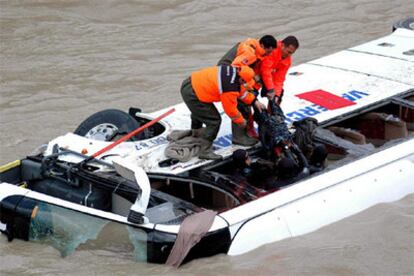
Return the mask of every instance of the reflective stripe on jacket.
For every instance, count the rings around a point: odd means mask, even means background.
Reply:
[[[237,108],[237,99],[239,99],[245,103],[250,104],[254,101],[255,97],[253,94],[244,89],[244,87],[240,85],[239,77],[237,73],[237,68],[227,65],[210,67],[194,72],[191,76],[191,83],[197,97],[200,101],[209,103],[216,102],[221,102],[225,113],[231,118],[234,123],[239,124],[243,123],[245,121],[241,114]]]

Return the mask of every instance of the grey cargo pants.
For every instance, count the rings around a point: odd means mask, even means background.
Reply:
[[[213,103],[209,103],[201,102],[197,97],[193,89],[190,78],[188,78],[183,81],[181,88],[181,94],[184,101],[191,112],[191,129],[200,129],[205,123],[206,127],[203,133],[205,139],[211,142],[216,138],[220,128],[221,121],[221,117],[217,109]]]

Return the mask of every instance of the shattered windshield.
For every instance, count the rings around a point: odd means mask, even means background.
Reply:
[[[144,230],[90,215],[54,205],[43,202],[39,202],[33,209],[30,222],[29,235],[29,240],[40,243],[50,245],[59,251],[62,257],[72,254],[76,249],[83,250],[105,250],[124,255],[125,257],[145,262],[147,259],[147,234]]]
[[[70,254],[81,244],[91,239],[96,239],[99,233],[108,222],[107,220],[87,215],[67,209],[42,202],[35,207],[32,218],[30,223],[29,238],[30,241],[36,241],[48,244],[59,250],[62,256],[66,256]]]

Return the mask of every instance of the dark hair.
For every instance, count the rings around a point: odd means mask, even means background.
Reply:
[[[259,43],[263,45],[264,48],[268,48],[272,47],[273,48],[277,48],[277,42],[275,38],[271,35],[264,35],[261,39],[260,37]]]
[[[282,179],[286,179],[292,177],[296,174],[297,170],[297,166],[295,162],[291,159],[286,157],[282,157],[277,164],[278,176]]]
[[[246,162],[248,155],[247,156],[247,151],[242,149],[237,149],[239,150],[234,151],[232,155],[232,158],[234,163],[237,168],[243,168],[246,166]]]
[[[292,45],[293,46],[297,49],[298,47],[299,49],[299,44],[298,39],[294,36],[288,36],[282,40],[282,43],[286,46]]]

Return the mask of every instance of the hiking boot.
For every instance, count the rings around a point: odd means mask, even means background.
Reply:
[[[256,139],[248,136],[245,128],[240,127],[236,124],[232,123],[232,143],[235,144],[245,146],[252,146],[254,145],[259,141]]]
[[[203,143],[198,157],[201,159],[214,160],[218,160],[222,159],[222,156],[214,153],[212,142],[205,140],[203,140]]]
[[[221,155],[215,154],[213,150],[211,148],[210,150],[206,150],[199,153],[199,157],[200,159],[215,160],[221,160],[223,157]]]
[[[202,137],[205,128],[200,128],[198,129],[194,129],[190,130],[192,131],[192,136],[195,137],[199,138]]]

